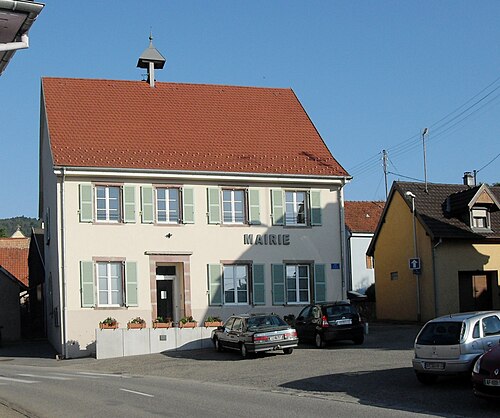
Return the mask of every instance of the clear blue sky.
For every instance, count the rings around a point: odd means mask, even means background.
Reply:
[[[334,156],[355,178],[345,189],[346,200],[383,200],[385,196],[381,152],[385,148],[389,153],[389,172],[389,185],[394,179],[424,178],[421,133],[424,127],[430,127],[426,141],[429,182],[460,183],[464,171],[479,170],[478,181],[492,183],[500,180],[500,148],[500,0],[343,1],[243,0],[214,1],[200,0],[84,0],[47,0],[45,8],[30,31],[30,48],[16,53],[0,80],[0,144],[0,218],[22,215],[36,217],[38,213],[38,165],[40,77],[47,76],[139,80],[143,71],[136,68],[137,58],[148,45],[149,32],[152,27],[155,47],[168,59],[165,69],[157,73],[157,81],[279,87],[292,87]]]

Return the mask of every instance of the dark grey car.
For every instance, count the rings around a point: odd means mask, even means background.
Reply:
[[[240,351],[242,357],[247,357],[248,353],[255,353],[268,351],[283,350],[285,354],[291,354],[293,350],[298,344],[298,340],[296,331],[277,315],[267,314],[259,315],[232,315],[223,325],[212,331],[212,340],[217,351],[222,351],[225,349],[236,350]]]

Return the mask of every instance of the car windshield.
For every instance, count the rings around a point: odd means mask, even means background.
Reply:
[[[265,328],[274,327],[288,326],[286,322],[279,317],[272,315],[262,316],[251,317],[248,319],[247,326],[248,330],[256,330]]]
[[[351,305],[333,305],[331,306],[327,306],[324,310],[326,314],[326,316],[330,319],[341,316],[341,315],[350,314],[355,314],[357,313],[355,308]]]
[[[417,339],[417,344],[428,345],[455,345],[460,343],[462,326],[462,322],[433,322],[426,324],[420,333]]]

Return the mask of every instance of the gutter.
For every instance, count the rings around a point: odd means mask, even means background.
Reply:
[[[341,248],[341,264],[342,287],[342,299],[347,299],[346,282],[347,284],[347,268],[345,264],[347,259],[346,252],[346,233],[345,220],[344,197],[343,188],[349,179],[346,177],[344,177],[341,186],[338,191],[340,214],[339,218],[340,226],[341,238],[340,242]]]
[[[439,238],[439,240],[432,248],[432,267],[433,279],[434,301],[435,317],[439,316],[438,312],[439,304],[438,296],[439,298],[438,287],[438,278],[436,272],[436,250],[439,245],[443,242],[442,238]]]
[[[60,287],[59,285],[61,310],[60,315],[62,316],[61,321],[61,335],[62,357],[63,359],[67,358],[66,335],[67,337],[67,294],[66,290],[67,282],[66,284],[65,263],[65,230],[64,221],[65,217],[64,208],[65,190],[64,186],[65,180],[65,170],[63,167],[62,170],[60,197],[61,200],[60,205],[60,244],[61,242],[60,251],[61,262],[60,267]]]

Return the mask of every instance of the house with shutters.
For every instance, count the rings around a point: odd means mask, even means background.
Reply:
[[[154,82],[152,75],[147,82],[85,79],[43,78],[41,88],[40,184],[39,205],[40,217],[45,220],[45,284],[47,336],[64,358],[88,355],[95,351],[95,331],[100,321],[110,316],[116,318],[122,328],[132,318],[143,317],[149,325],[159,315],[175,322],[190,315],[200,323],[209,315],[225,318],[234,313],[271,312],[296,315],[307,302],[345,299],[343,188],[351,177],[333,157],[293,91],[287,88],[267,88]]]

